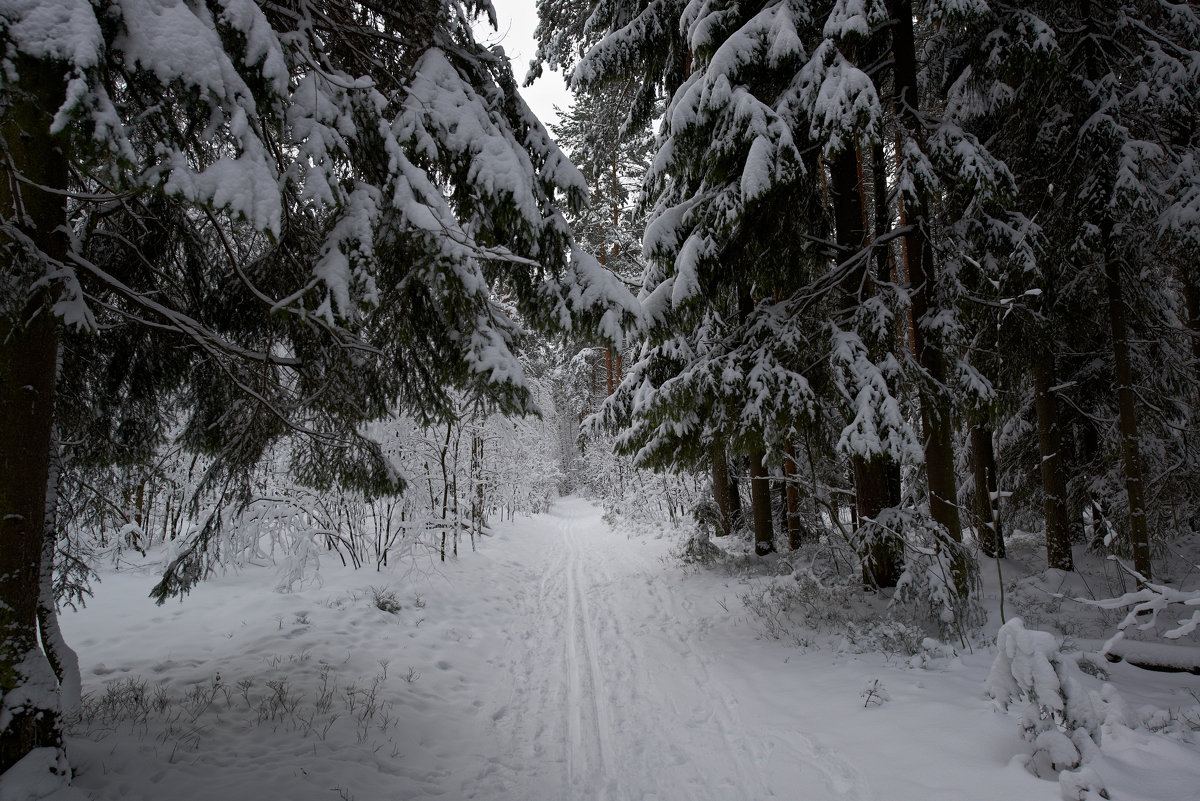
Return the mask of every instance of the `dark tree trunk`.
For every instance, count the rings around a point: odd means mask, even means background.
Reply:
[[[1091,468],[1099,453],[1099,434],[1095,421],[1085,416],[1081,418],[1081,428],[1079,461],[1082,469],[1086,470],[1089,478],[1093,472]],[[1093,546],[1103,538],[1104,515],[1101,506],[1101,499],[1096,496],[1090,496],[1084,505],[1090,509],[1090,527],[1084,534],[1085,542]]]
[[[784,474],[786,482],[786,493],[785,502],[788,539],[789,550],[795,550],[803,544],[803,531],[801,525],[799,506],[799,489],[796,482],[796,472],[795,449],[789,442],[785,450],[784,465]]]
[[[57,515],[59,479],[61,472],[61,459],[55,442],[52,447],[48,477],[44,524],[43,548],[37,613],[40,642],[60,687],[60,706],[63,712],[70,713],[77,711],[81,701],[81,682],[77,653],[67,645],[59,625],[56,599],[54,591],[54,568],[58,538]]]
[[[1178,272],[1184,288],[1184,297],[1188,331],[1190,335],[1192,362],[1192,374],[1194,379],[1200,378],[1200,286],[1194,273],[1195,267],[1185,267]]]
[[[751,495],[754,533],[755,553],[761,556],[774,552],[774,524],[771,507],[770,484],[768,472],[763,463],[766,454],[759,447],[750,452]]]
[[[728,472],[729,521],[731,532],[744,530],[746,526],[745,513],[743,507],[739,484],[739,477],[740,469],[736,460],[734,465],[736,469]],[[725,464],[729,464],[728,452]]]
[[[1132,369],[1129,350],[1128,327],[1120,262],[1112,244],[1113,221],[1106,214],[1100,223],[1100,257],[1103,263],[1118,401],[1118,422],[1125,472],[1125,483],[1129,509],[1130,541],[1135,570],[1148,580],[1152,578],[1148,527],[1139,444],[1139,429],[1136,416]],[[1087,33],[1084,42],[1087,71],[1090,80],[1099,81],[1105,75],[1098,44],[1103,34],[1093,17],[1091,0],[1080,0],[1081,21]],[[1097,108],[1102,101],[1096,100]]]
[[[788,527],[787,500],[787,488],[786,475],[781,478],[777,478],[772,482],[776,490],[776,496],[774,505],[776,509],[775,515],[777,520],[777,530],[783,533],[787,533]]]
[[[914,229],[904,237],[907,246],[913,327],[913,344],[917,359],[933,384],[933,390],[922,397],[921,410],[929,503],[931,515],[955,541],[961,541],[961,524],[958,512],[952,436],[952,412],[949,400],[941,389],[946,383],[945,359],[939,342],[925,334],[921,324],[934,306],[932,295],[936,286],[936,265],[933,251],[923,227],[927,219],[928,200],[923,189],[918,187],[918,196],[910,220]],[[921,143],[924,138],[919,106],[915,41],[911,0],[889,0],[888,7],[891,20],[894,64],[895,104],[901,122],[910,137]],[[969,591],[968,566],[960,555],[952,567],[956,589],[962,597]]]
[[[0,127],[7,153],[0,185],[0,213],[22,238],[27,237],[44,255],[33,253],[8,233],[0,232],[0,262],[8,296],[0,300],[0,677],[5,723],[0,735],[0,774],[37,747],[61,747],[54,677],[38,642],[37,613],[44,535],[57,356],[57,330],[48,290],[32,290],[32,283],[49,272],[42,259],[61,261],[67,256],[65,196],[43,191],[39,187],[67,189],[67,163],[59,143],[49,135],[52,114],[60,107],[64,94],[63,71],[46,62],[16,57],[19,84],[8,83],[4,91],[7,107]],[[15,169],[24,179],[17,183]]]
[[[856,530],[866,527],[859,532],[861,547],[858,555],[862,564],[864,582],[870,586],[881,587],[895,586],[901,573],[902,548],[894,534],[884,532],[875,522],[879,513],[892,504],[889,477],[892,461],[882,454],[869,459],[861,455],[853,455],[852,460],[858,510]],[[858,158],[855,150],[848,148],[830,159],[831,193],[840,257],[843,261],[862,251],[867,244]],[[844,310],[852,311],[869,293],[869,262],[864,258],[842,281]]]
[[[605,355],[606,381],[606,396],[612,396],[614,389],[614,369],[613,352],[611,348],[605,348]]]
[[[1069,542],[1074,546],[1086,543],[1086,537],[1083,527],[1084,498],[1082,493],[1071,491],[1070,485],[1071,477],[1082,474],[1082,465],[1079,434],[1081,427],[1077,425],[1077,417],[1070,408],[1059,408],[1060,438],[1060,467],[1064,480],[1064,514],[1068,529]]]
[[[1034,361],[1032,369],[1034,382],[1040,464],[1046,531],[1047,564],[1052,569],[1073,570],[1069,525],[1066,510],[1066,485],[1061,433],[1054,386],[1055,374],[1052,354],[1044,353]]]
[[[1129,349],[1128,330],[1120,264],[1111,252],[1110,238],[1111,223],[1106,221],[1102,228],[1103,253],[1105,261],[1105,281],[1108,299],[1109,315],[1118,399],[1119,419],[1118,423],[1125,471],[1125,486],[1128,498],[1130,539],[1135,570],[1148,580],[1152,580],[1152,569],[1139,444],[1139,429],[1136,416],[1132,369]]]
[[[712,469],[712,484],[714,499],[718,514],[717,536],[725,536],[731,533],[731,514],[730,491],[727,458],[723,439],[715,438],[711,449]]]
[[[980,419],[973,423],[970,430],[971,444],[971,463],[975,487],[973,509],[982,553],[989,558],[1005,557],[1006,551],[1002,528],[1000,524],[997,470],[992,438],[992,428],[986,420]]]
[[[902,544],[896,532],[885,531],[875,522],[881,511],[893,505],[889,471],[881,459],[872,460],[854,459],[854,466],[857,514],[857,526],[864,539],[864,546],[860,554],[864,584],[873,587],[894,587],[902,574]]]

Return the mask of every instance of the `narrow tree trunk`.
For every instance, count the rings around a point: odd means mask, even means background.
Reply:
[[[12,237],[0,232],[0,269],[6,288],[0,301],[0,690],[3,694],[0,739],[0,774],[37,747],[61,747],[56,682],[37,639],[37,612],[41,575],[57,357],[57,326],[50,309],[50,292],[31,286],[49,271],[37,254],[31,253]],[[50,63],[19,56],[14,59],[20,82],[6,81],[2,103],[8,104],[0,126],[6,150],[0,179],[0,215],[53,261],[66,259],[66,206],[64,196],[41,191],[40,187],[67,188],[67,162],[57,141],[48,134],[52,116],[64,99],[62,72]],[[26,180],[18,184],[14,170]]]
[[[795,450],[790,442],[786,445],[784,461],[784,474],[786,482],[786,498],[788,545],[789,550],[796,550],[803,544],[803,531],[801,526],[799,504],[799,489],[796,482],[796,459]]]
[[[1130,537],[1135,570],[1148,580],[1153,579],[1139,444],[1139,430],[1136,416],[1132,369],[1129,350],[1128,329],[1119,261],[1112,255],[1110,244],[1111,223],[1107,221],[1102,226],[1102,238],[1105,263],[1105,281],[1108,298],[1109,315],[1118,399],[1119,419],[1118,423],[1125,471],[1125,485],[1129,503]]]
[[[717,536],[725,536],[730,534],[732,529],[729,479],[727,459],[724,442],[721,438],[716,437],[711,448],[712,472],[712,485],[714,500],[718,513],[718,519]]]
[[[770,483],[768,472],[763,463],[766,454],[759,447],[750,452],[751,495],[754,530],[755,553],[760,556],[774,552],[774,523],[771,510]]]
[[[971,464],[975,487],[973,509],[982,553],[989,558],[1004,557],[1006,553],[1004,538],[1000,525],[997,471],[990,424],[984,419],[977,419],[970,428],[971,446]]]
[[[738,482],[740,468],[728,472],[728,492],[730,513],[729,518],[731,531],[742,531],[746,526],[745,514]],[[726,464],[729,464],[727,455]],[[735,463],[735,469],[739,466]]]
[[[1085,465],[1092,465],[1099,452],[1099,434],[1094,421],[1084,418],[1081,440],[1082,452],[1080,462]],[[1090,512],[1090,527],[1086,534],[1086,542],[1093,547],[1102,540],[1104,535],[1103,531],[1105,514],[1099,497],[1091,496],[1088,505]]]
[[[787,487],[786,476],[779,476],[772,481],[773,485],[776,489],[776,497],[774,505],[777,509],[776,515],[777,523],[777,530],[785,534],[788,530],[787,497]]]
[[[874,231],[876,241],[887,232],[891,224],[887,196],[886,158],[882,144],[877,144],[872,149],[873,196],[875,221]],[[875,254],[877,279],[881,281],[894,281],[894,265],[890,246],[877,247]]]
[[[1046,531],[1047,564],[1052,569],[1073,570],[1069,525],[1065,509],[1066,487],[1063,465],[1061,435],[1055,394],[1053,390],[1055,375],[1052,354],[1044,353],[1035,362],[1032,369],[1034,382],[1040,464]]]
[[[1076,416],[1071,409],[1060,409],[1059,419],[1060,437],[1060,466],[1064,482],[1064,497],[1063,506],[1070,544],[1074,545],[1084,544],[1086,540],[1083,524],[1084,499],[1082,493],[1071,493],[1070,488],[1070,479],[1081,473],[1082,461],[1080,451],[1080,439],[1077,435],[1079,430],[1075,425]]]
[[[925,335],[922,324],[933,306],[931,299],[936,283],[936,265],[933,251],[923,227],[927,218],[928,201],[922,188],[918,187],[918,195],[911,221],[913,229],[905,238],[908,253],[914,349],[919,363],[934,385],[932,391],[921,398],[921,410],[930,512],[933,519],[943,527],[952,539],[961,542],[961,524],[958,512],[952,436],[952,412],[949,401],[942,389],[946,383],[946,367],[940,343]],[[919,104],[912,0],[889,0],[888,5],[892,26],[896,107],[901,122],[910,137],[920,143],[924,139]],[[952,566],[956,589],[962,597],[969,591],[968,566],[960,555]]]

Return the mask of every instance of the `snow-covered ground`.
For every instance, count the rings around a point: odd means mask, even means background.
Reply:
[[[671,555],[674,540],[615,532],[591,503],[569,497],[544,516],[498,525],[473,554],[382,572],[347,570],[327,558],[318,579],[291,593],[275,593],[275,567],[250,568],[202,583],[186,600],[157,608],[146,596],[156,577],[150,567],[107,571],[87,609],[63,615],[65,634],[80,653],[88,704],[68,743],[79,789],[94,799],[266,800],[485,799],[489,801],[754,801],[767,798],[903,801],[1052,801],[1061,797],[1058,783],[1035,778],[1022,766],[1030,746],[1020,738],[1015,714],[1001,712],[983,690],[995,649],[978,649],[916,667],[903,657],[763,639],[741,600],[745,582],[726,569],[689,570]],[[1200,761],[1192,750],[1143,749],[1131,739],[1127,766],[1098,762],[1115,800],[1194,801],[1200,794]]]

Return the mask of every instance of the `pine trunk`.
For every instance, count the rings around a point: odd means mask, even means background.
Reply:
[[[1118,426],[1122,448],[1129,513],[1130,542],[1135,568],[1146,580],[1152,579],[1148,527],[1145,504],[1132,369],[1129,350],[1128,327],[1120,265],[1112,245],[1113,220],[1106,216],[1100,223],[1100,257],[1103,263],[1118,400]],[[1092,15],[1092,0],[1080,0],[1080,20],[1087,34],[1084,45],[1088,77],[1093,82],[1101,81],[1105,73],[1098,42],[1103,34]],[[1097,97],[1094,104],[1098,109],[1105,101]]]
[[[1043,354],[1035,362],[1032,369],[1035,389],[1035,404],[1046,532],[1047,564],[1051,569],[1073,570],[1069,525],[1065,506],[1066,485],[1059,418],[1054,390],[1055,376],[1052,354]]]
[[[3,729],[0,733],[0,774],[37,747],[61,748],[56,681],[38,641],[37,614],[41,574],[57,358],[57,330],[48,290],[33,290],[31,284],[49,271],[38,254],[32,253],[16,238],[0,232],[0,258],[8,297],[0,299],[0,689],[3,693]],[[66,196],[43,191],[39,187],[67,188],[67,163],[58,142],[49,135],[51,116],[63,101],[62,71],[47,62],[17,56],[15,65],[21,81],[6,86],[5,111],[1,127],[9,170],[0,178],[0,212],[9,224],[50,259],[61,262],[66,257]],[[23,177],[18,184],[14,169]]]
[[[1125,303],[1119,262],[1111,252],[1110,241],[1111,223],[1107,221],[1101,229],[1105,263],[1105,278],[1118,398],[1119,428],[1125,471],[1125,485],[1128,499],[1130,539],[1135,570],[1147,580],[1152,580],[1152,570],[1139,445],[1139,431],[1136,415]]]
[[[712,484],[714,500],[718,513],[717,536],[725,536],[730,534],[732,529],[729,479],[727,459],[724,442],[721,438],[715,438],[711,449],[712,471]]]
[[[920,399],[930,513],[954,541],[961,541],[961,524],[958,512],[952,436],[952,410],[945,392],[946,372],[944,355],[936,338],[927,337],[921,325],[933,307],[931,297],[936,286],[936,262],[924,228],[927,217],[928,199],[920,186],[909,221],[914,226],[905,238],[908,260],[914,349],[918,361],[934,388]],[[888,7],[892,25],[896,110],[909,136],[920,144],[924,137],[919,103],[912,0],[889,0]],[[967,596],[969,588],[969,567],[960,555],[952,566],[955,586],[960,596]]]
[[[976,420],[970,428],[971,446],[971,460],[975,489],[973,510],[975,515],[980,547],[983,554],[989,558],[1004,557],[1006,553],[1003,531],[1000,525],[997,471],[990,424],[985,420]]]
[[[856,456],[853,461],[857,509],[856,522],[863,544],[860,555],[863,583],[871,587],[895,587],[901,575],[903,550],[901,542],[894,532],[884,530],[875,522],[881,511],[893,505],[892,488],[887,461],[883,459],[865,460]]]
[[[738,480],[738,468],[733,471],[728,471],[728,478],[729,520],[731,532],[743,530],[746,526],[745,515]],[[730,463],[727,455],[726,464]],[[738,467],[735,461],[735,468]]]
[[[764,464],[765,453],[757,448],[750,452],[751,497],[754,531],[755,553],[760,556],[774,552],[774,523],[771,510],[770,483],[768,472]]]
[[[858,555],[862,564],[864,582],[869,586],[882,587],[895,586],[901,573],[902,550],[895,536],[882,531],[875,521],[880,512],[891,505],[888,478],[892,461],[882,454],[869,459],[858,454],[852,458],[858,511],[856,528],[865,527],[858,538],[862,545]],[[859,161],[855,150],[847,149],[832,158],[829,163],[831,181],[830,192],[837,229],[836,234],[841,261],[862,251],[866,244],[864,208]],[[869,291],[869,262],[864,258],[842,281],[844,310],[850,311],[865,299]]]
[[[786,483],[786,494],[785,503],[787,518],[788,550],[797,550],[803,544],[803,531],[801,525],[799,509],[799,491],[796,481],[796,464],[794,448],[789,441],[785,451],[784,466],[784,472]]]

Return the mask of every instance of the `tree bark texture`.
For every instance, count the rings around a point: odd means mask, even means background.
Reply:
[[[33,289],[30,282],[47,274],[46,259],[61,261],[66,257],[66,197],[39,188],[67,189],[67,164],[60,145],[49,133],[53,113],[60,107],[64,94],[63,72],[51,63],[20,56],[15,59],[20,81],[9,85],[0,101],[4,104],[1,130],[6,150],[0,182],[0,210],[6,229],[0,232],[0,266],[11,297],[0,299],[0,677],[5,725],[0,734],[0,773],[6,770],[35,748],[62,745],[58,722],[57,683],[38,641],[37,623],[57,358],[57,330],[48,289]]]
[[[1122,448],[1129,513],[1130,542],[1135,568],[1146,580],[1152,579],[1149,537],[1139,443],[1139,430],[1135,409],[1135,399],[1121,264],[1112,244],[1113,220],[1106,214],[1100,223],[1100,257],[1103,263],[1118,400],[1118,426]],[[1088,34],[1084,41],[1088,78],[1098,82],[1106,71],[1099,52],[1099,43],[1102,33],[1093,14],[1091,0],[1080,0],[1081,23]]]
[[[81,677],[77,653],[66,642],[59,625],[57,605],[54,589],[54,568],[58,536],[57,517],[59,477],[61,473],[61,460],[56,443],[52,443],[52,453],[49,470],[45,510],[43,549],[41,564],[37,615],[40,638],[44,652],[58,682],[60,690],[60,707],[63,712],[70,714],[77,712],[81,703]]]
[[[1050,568],[1073,571],[1069,521],[1066,510],[1066,478],[1064,472],[1065,461],[1062,452],[1062,439],[1054,387],[1055,373],[1052,355],[1047,353],[1035,360],[1032,368],[1034,383],[1040,464],[1046,532],[1047,563]]]
[[[711,449],[712,471],[712,484],[714,500],[718,513],[718,519],[717,536],[725,536],[731,533],[732,528],[728,466],[726,451],[723,439],[715,438]]]
[[[992,438],[992,427],[986,420],[976,420],[970,427],[971,463],[975,487],[973,509],[982,553],[989,558],[1005,557],[1006,551],[1002,528],[1000,524],[997,469]]]
[[[936,265],[933,251],[923,227],[927,216],[928,200],[923,189],[918,187],[918,196],[912,208],[912,231],[905,236],[908,258],[914,350],[918,361],[934,388],[921,398],[921,411],[930,513],[954,541],[961,541],[961,524],[958,512],[952,436],[952,412],[949,400],[941,389],[946,383],[945,359],[939,342],[933,337],[927,337],[921,325],[933,307],[931,298],[936,286]],[[924,140],[918,93],[916,53],[911,0],[889,0],[888,7],[891,20],[894,65],[895,105],[901,122],[910,137],[919,143]],[[963,597],[969,592],[968,567],[960,556],[952,567],[956,589]]]
[[[893,533],[884,533],[875,522],[880,511],[892,505],[888,477],[892,460],[883,455],[876,455],[869,459],[861,455],[851,457],[854,476],[858,513],[856,528],[862,546],[858,555],[862,564],[864,582],[869,586],[882,587],[895,586],[901,574],[902,546]],[[855,150],[847,148],[829,161],[831,181],[830,192],[837,229],[836,236],[841,260],[860,252],[866,247],[866,233],[859,161]],[[842,281],[844,310],[850,310],[860,303],[869,290],[869,261],[864,258]]]
[[[1153,579],[1139,442],[1139,429],[1136,415],[1132,368],[1129,349],[1128,327],[1120,267],[1120,263],[1111,252],[1110,240],[1111,222],[1107,222],[1102,228],[1102,238],[1105,263],[1105,279],[1118,399],[1119,418],[1118,422],[1125,472],[1125,485],[1128,499],[1130,540],[1135,570],[1148,580]]]
[[[856,457],[853,462],[856,497],[856,530],[861,542],[859,555],[862,565],[862,579],[865,585],[872,587],[895,587],[902,573],[903,545],[896,532],[883,530],[876,522],[880,512],[896,504],[892,492],[893,486],[887,461],[881,458],[869,461]]]
[[[738,482],[740,469],[735,461],[735,470],[727,471],[728,479],[729,519],[731,531],[740,531],[746,527],[745,514]],[[726,456],[726,464],[729,465],[729,456],[727,451]]]
[[[765,454],[761,448],[755,448],[750,453],[751,496],[754,531],[755,553],[760,556],[774,552],[774,524],[771,507],[769,474],[764,464]]]
[[[788,541],[788,550],[797,550],[803,543],[804,536],[800,518],[799,503],[799,491],[796,478],[797,473],[796,466],[795,449],[789,442],[785,449],[784,462],[784,474],[786,482],[786,494],[785,501]]]

